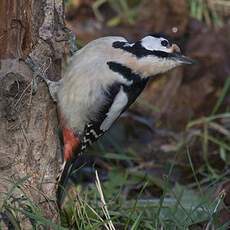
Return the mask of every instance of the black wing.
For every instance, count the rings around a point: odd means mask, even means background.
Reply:
[[[101,136],[104,134],[105,130],[103,130],[101,129],[101,125],[106,118],[115,100],[115,99],[119,92],[122,86],[122,84],[117,82],[117,83],[112,84],[104,93],[106,98],[107,99],[105,104],[100,108],[99,109],[99,114],[97,118],[97,121],[92,121],[87,124],[86,125],[84,130],[82,142],[81,146],[81,150],[83,151],[90,145],[94,142]]]
[[[114,62],[108,62],[107,64],[110,69],[114,72],[121,74],[127,80],[127,84],[122,84],[117,82],[110,86],[105,93],[107,100],[106,104],[101,108],[99,109],[100,113],[98,120],[93,122],[93,121],[87,124],[84,131],[84,136],[82,142],[82,151],[86,149],[86,147],[90,145],[94,142],[107,131],[110,127],[129,106],[133,103],[143,90],[148,82],[148,78],[142,78],[137,74],[132,72],[131,69],[118,63]]]

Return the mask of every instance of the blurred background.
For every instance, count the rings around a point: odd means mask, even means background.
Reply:
[[[114,35],[120,35],[132,42],[150,33],[157,32],[162,32],[170,35],[181,48],[183,53],[199,62],[195,66],[178,68],[173,71],[151,81],[138,100],[101,141],[93,146],[86,154],[90,167],[81,168],[82,179],[78,186],[80,191],[86,191],[87,196],[83,200],[97,211],[97,192],[94,187],[90,186],[92,181],[87,174],[93,164],[98,171],[105,197],[112,220],[117,229],[162,229],[207,229],[213,225],[217,229],[228,229],[230,217],[230,184],[228,180],[230,175],[230,45],[230,0],[97,0],[66,0],[66,25],[77,35],[78,49],[88,42],[101,36]],[[100,219],[94,216],[94,221],[91,215],[82,212],[82,216],[87,215],[87,218],[76,218],[76,224],[81,224],[87,226],[97,220],[100,226]],[[76,181],[80,181],[79,174],[76,173]]]

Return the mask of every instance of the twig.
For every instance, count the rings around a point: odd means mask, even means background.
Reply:
[[[106,229],[113,230],[115,230],[115,228],[111,220],[108,210],[107,205],[104,198],[103,192],[102,190],[100,181],[98,176],[97,169],[95,172],[96,176],[96,180],[95,182],[97,189],[99,193],[102,204],[102,210],[105,216],[107,221],[108,221],[108,224],[104,223]]]

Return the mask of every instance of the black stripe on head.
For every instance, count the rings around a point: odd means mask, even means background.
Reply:
[[[119,63],[113,62],[107,62],[108,65],[111,70],[120,74],[129,81],[131,80],[134,82],[130,85],[123,85],[124,90],[126,93],[128,97],[128,102],[125,108],[124,107],[124,111],[133,103],[143,90],[145,87],[149,79],[150,78],[141,78],[138,74],[134,73],[133,73],[131,69]]]
[[[136,43],[131,45],[131,44],[125,42],[117,41],[115,42],[114,42],[112,46],[115,48],[123,49],[124,50],[128,52],[133,54],[134,55],[138,58],[140,58],[152,55],[160,58],[169,58],[173,55],[171,53],[163,52],[165,51],[153,50],[154,51],[148,50],[146,49],[142,46],[141,41],[136,42]]]
[[[120,74],[129,81],[131,81],[136,82],[141,80],[141,78],[138,74],[134,73],[133,73],[131,69],[119,63],[115,62],[107,62],[107,64],[111,70]]]
[[[112,46],[115,48],[122,48],[126,45],[124,44],[127,44],[127,42],[117,41],[115,42],[113,42]]]

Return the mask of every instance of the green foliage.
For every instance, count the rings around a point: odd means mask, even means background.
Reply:
[[[126,200],[124,195],[121,191],[123,186],[127,186],[126,181],[121,175],[119,176],[112,172],[110,176],[116,176],[115,180],[109,180],[104,186],[103,190],[105,194],[105,197],[113,225],[121,229],[176,229],[186,229],[193,224],[208,220],[212,223],[218,225],[215,221],[215,217],[221,203],[222,197],[219,197],[215,199],[211,198],[210,194],[205,192],[201,194],[195,192],[177,184],[173,189],[166,192],[161,206],[161,199],[143,199],[141,196],[145,189],[145,185],[136,198],[137,199]],[[76,223],[77,229],[92,229],[96,227],[100,229],[108,222],[105,218],[101,210],[101,205],[98,193],[93,186],[89,189],[88,189],[84,198],[78,197],[73,206],[74,214]],[[128,178],[130,183],[134,182],[132,178]]]
[[[193,224],[207,221],[216,227],[221,227],[216,220],[216,215],[220,209],[223,197],[221,193],[216,199],[212,195],[212,189],[204,190],[201,188],[192,162],[188,151],[188,157],[196,179],[196,184],[200,189],[197,193],[187,187],[177,184],[174,186],[169,186],[169,182],[171,174],[174,169],[174,165],[172,165],[167,176],[162,181],[164,192],[161,198],[147,198],[145,192],[149,186],[156,186],[148,177],[141,179],[117,168],[110,171],[108,180],[104,183],[98,187],[93,184],[84,189],[80,189],[76,199],[72,200],[70,199],[65,206],[65,212],[63,212],[61,218],[62,222],[62,226],[55,224],[50,220],[45,217],[40,208],[36,205],[26,196],[17,200],[17,203],[12,201],[14,188],[21,188],[27,178],[22,179],[17,183],[12,183],[12,188],[11,192],[5,201],[1,212],[5,212],[12,225],[18,230],[22,229],[18,218],[22,215],[30,221],[34,229],[42,229],[48,227],[59,230],[72,228],[85,230],[90,229],[107,229],[112,230],[114,225],[116,229],[169,229],[186,229]],[[127,188],[130,188],[139,185],[139,191],[132,199],[127,199]],[[109,215],[106,217],[103,207],[107,207]],[[222,229],[227,229],[227,227],[222,226]]]
[[[191,17],[195,18],[198,20],[203,21],[210,26],[213,25],[221,26],[222,24],[221,18],[220,17],[217,13],[214,7],[212,7],[208,1],[204,0],[187,0],[188,2],[190,13]]]
[[[138,0],[134,1],[122,0],[96,0],[93,5],[93,9],[96,16],[99,20],[103,20],[103,18],[100,12],[100,8],[103,4],[108,3],[112,9],[116,12],[116,16],[111,18],[107,23],[108,26],[116,26],[120,24],[122,22],[126,22],[130,24],[134,24],[137,12],[137,8],[136,8],[140,1]]]
[[[212,115],[217,113],[217,112],[223,103],[225,98],[230,94],[230,76],[226,78],[225,83],[223,89],[222,89],[217,101],[216,104],[213,109],[212,114]],[[227,112],[225,113],[230,112],[230,106],[226,109],[229,111],[225,111]]]
[[[25,229],[22,222],[20,221],[25,220],[24,224],[27,223],[27,226],[31,225],[33,230],[41,229],[45,229],[50,228],[54,230],[62,230],[66,229],[59,225],[54,223],[49,219],[46,218],[40,207],[36,204],[27,196],[25,192],[27,189],[25,185],[24,185],[29,178],[30,177],[24,177],[16,182],[12,180],[13,181],[7,181],[12,184],[10,191],[6,194],[0,194],[5,196],[2,207],[0,209],[0,214],[5,216],[5,217],[9,222],[12,229],[20,230]],[[3,225],[2,219],[0,219],[0,230]],[[41,195],[45,196],[44,194]]]

